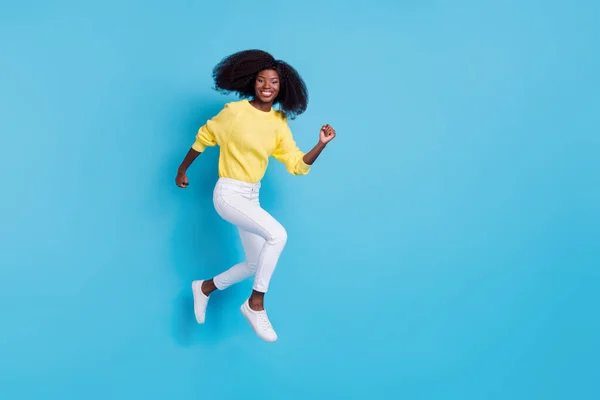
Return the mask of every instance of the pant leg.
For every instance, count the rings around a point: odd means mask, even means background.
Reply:
[[[241,241],[245,252],[246,260],[233,266],[233,267],[214,277],[213,281],[218,290],[223,290],[235,284],[254,276],[256,271],[259,255],[265,242],[263,238],[257,235],[239,228],[238,228]]]
[[[278,261],[287,241],[287,233],[283,226],[272,216],[260,206],[256,196],[225,187],[216,189],[214,200],[216,210],[223,219],[235,225],[240,229],[261,237],[264,241],[258,257],[253,289],[266,293]]]

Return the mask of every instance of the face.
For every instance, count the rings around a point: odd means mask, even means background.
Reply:
[[[278,73],[274,70],[265,70],[258,73],[255,83],[255,90],[256,98],[265,103],[273,103],[275,99],[279,93],[280,87],[280,82]]]

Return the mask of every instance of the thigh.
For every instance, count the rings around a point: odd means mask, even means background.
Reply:
[[[241,228],[238,228],[241,241],[246,257],[246,261],[250,264],[255,264],[258,262],[258,258],[263,247],[265,242],[265,239],[258,235],[247,231]]]
[[[225,220],[235,225],[240,229],[258,236],[266,240],[270,240],[286,233],[281,224],[255,201],[248,199],[241,195],[228,195],[226,196],[218,196],[215,200],[215,207],[220,216]]]

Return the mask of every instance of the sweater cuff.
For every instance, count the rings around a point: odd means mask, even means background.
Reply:
[[[205,150],[207,146],[197,141],[195,141],[192,146],[193,147],[191,148],[200,153],[204,151]]]
[[[304,175],[308,174],[311,168],[311,166],[307,164],[303,161],[303,158],[300,158],[297,168],[298,171],[300,175]]]

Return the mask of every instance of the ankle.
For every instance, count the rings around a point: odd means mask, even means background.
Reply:
[[[249,306],[252,310],[256,311],[260,311],[264,310],[264,293],[253,291],[253,292],[248,301]]]
[[[264,303],[262,302],[257,302],[251,300],[251,298],[248,302],[249,307],[254,311],[263,311],[264,309]]]
[[[208,296],[214,291],[217,289],[212,279],[204,281],[203,282],[201,287],[201,291],[202,291],[204,295]]]

